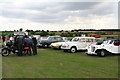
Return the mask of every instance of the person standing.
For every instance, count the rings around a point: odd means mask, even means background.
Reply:
[[[35,52],[33,55],[37,55],[37,40],[35,36],[34,38],[33,34],[31,37],[34,45],[33,44],[33,48]]]
[[[3,43],[2,46],[4,44],[5,40],[5,35],[3,35],[2,38]]]
[[[36,52],[35,51],[33,40],[30,38],[25,38],[25,45],[31,48],[32,48],[32,52],[34,53],[32,53],[34,56]],[[30,55],[31,55],[31,49],[30,51]]]
[[[18,49],[19,51],[18,56],[22,56],[23,46],[24,41],[23,43],[24,40],[24,37],[22,36],[18,36],[17,40],[18,42]]]

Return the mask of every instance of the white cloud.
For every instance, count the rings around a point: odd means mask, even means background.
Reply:
[[[79,3],[71,2],[56,2],[52,3],[48,2],[40,2],[39,0],[35,1],[31,0],[10,0],[12,2],[10,2],[7,0],[5,0],[6,2],[1,3],[0,11],[2,11],[2,14],[0,14],[0,26],[4,27],[1,29],[4,30],[10,30],[17,29],[21,27],[25,28],[23,29],[27,29],[27,28],[36,30],[37,29],[43,29],[47,30],[47,29],[51,30],[70,29],[96,29],[101,28],[99,29],[110,28],[118,28],[117,23],[117,11],[118,5],[117,3],[109,2],[85,2],[77,2]],[[11,28],[6,28],[9,27]]]

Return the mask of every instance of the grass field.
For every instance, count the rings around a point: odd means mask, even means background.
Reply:
[[[0,40],[0,45],[2,45],[2,40]]]
[[[7,57],[3,57],[3,78],[117,78],[118,76],[118,56],[108,56],[103,58],[103,57],[92,56],[88,56],[83,52],[78,52],[74,54],[70,53],[65,53],[61,50],[55,50],[48,48],[50,49],[38,49],[38,55],[32,56],[25,56],[19,57],[15,55],[14,54]]]

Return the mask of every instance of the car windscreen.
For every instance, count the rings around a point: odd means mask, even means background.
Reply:
[[[46,39],[51,40],[53,39],[53,37],[49,37]]]
[[[78,38],[73,38],[72,41],[78,41],[80,39]]]
[[[113,40],[106,40],[105,42],[104,40],[102,44],[111,44],[115,41]]]

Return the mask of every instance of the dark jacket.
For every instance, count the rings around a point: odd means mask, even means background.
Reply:
[[[33,44],[33,43],[32,39],[28,38],[26,38],[24,39],[24,43],[26,46],[30,46],[30,48]]]
[[[3,43],[5,40],[5,36],[2,36]]]
[[[35,46],[36,44],[37,46],[37,41],[35,37],[33,38],[32,39],[32,40]]]

